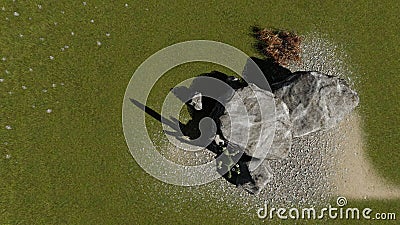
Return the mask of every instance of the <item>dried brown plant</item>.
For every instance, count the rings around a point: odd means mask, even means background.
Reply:
[[[254,32],[255,36],[260,43],[258,43],[259,50],[265,55],[273,59],[277,63],[281,65],[287,65],[291,61],[299,63],[301,62],[301,55],[300,57],[301,50],[300,46],[301,42],[301,38],[296,33],[280,30],[260,29]]]

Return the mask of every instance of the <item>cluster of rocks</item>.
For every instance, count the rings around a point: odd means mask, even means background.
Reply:
[[[357,93],[351,89],[344,80],[318,72],[303,71],[290,74],[278,82],[273,83],[270,90],[256,81],[246,83],[233,77],[222,76],[217,72],[211,73],[210,77],[217,75],[217,79],[229,85],[230,88],[224,87],[212,88],[208,85],[197,85],[202,82],[193,82],[192,86],[184,91],[178,88],[173,91],[182,101],[186,102],[193,118],[198,115],[212,117],[218,126],[217,133],[208,136],[212,141],[207,148],[217,154],[217,168],[228,181],[244,189],[253,194],[257,194],[273,179],[273,173],[271,167],[276,161],[287,158],[291,149],[294,137],[303,137],[315,132],[329,129],[335,126],[358,105],[359,101]],[[211,93],[207,90],[212,90],[220,93]],[[185,97],[181,98],[184,92]]]

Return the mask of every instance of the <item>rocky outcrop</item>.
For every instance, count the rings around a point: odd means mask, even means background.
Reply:
[[[272,172],[268,166],[270,160],[282,159],[287,157],[292,145],[292,138],[306,135],[319,130],[330,129],[336,125],[359,104],[358,94],[352,90],[344,80],[317,72],[296,72],[281,82],[272,86],[274,93],[264,90],[251,83],[246,87],[236,90],[233,96],[225,105],[225,112],[219,117],[222,134],[228,141],[237,144],[243,150],[246,155],[251,156],[253,160],[264,160],[256,169],[249,168],[248,177],[241,177],[248,182],[238,182],[244,189],[251,193],[256,194],[260,192],[272,177]]]
[[[291,145],[292,140],[291,129],[291,122],[289,116],[289,111],[285,103],[279,99],[275,99],[272,93],[259,88],[252,83],[248,86],[236,91],[232,98],[225,105],[225,113],[219,119],[221,124],[220,128],[224,137],[228,140],[238,145],[243,148],[246,154],[254,158],[263,159],[280,159],[286,157]]]
[[[187,104],[191,112],[192,121],[199,121],[205,117],[212,117],[218,126],[217,133],[208,148],[217,154],[217,170],[230,182],[253,194],[258,194],[272,178],[273,174],[269,166],[271,160],[287,158],[292,145],[292,138],[304,136],[318,130],[329,129],[336,125],[359,104],[359,98],[356,92],[352,90],[344,80],[317,72],[297,72],[285,77],[278,83],[271,84],[271,90],[260,87],[251,82],[246,86],[236,78],[224,76],[217,72],[213,72],[206,78],[196,78],[189,88],[178,87],[172,90],[177,97]],[[223,82],[229,85],[211,84],[209,77],[216,77],[219,82]],[[252,168],[252,162],[256,162],[257,167]]]
[[[265,186],[269,182],[273,175],[269,165],[269,160],[276,159],[281,159],[287,157],[289,151],[292,143],[291,124],[289,115],[289,111],[285,103],[279,99],[275,99],[272,93],[259,88],[253,84],[248,84],[250,85],[236,91],[232,98],[226,102],[224,114],[219,117],[222,134],[230,143],[234,143],[237,148],[242,149],[247,156],[250,156],[252,161],[261,163],[254,169],[250,168],[248,160],[244,165],[249,172],[240,174],[237,178],[236,184],[250,193],[254,194],[258,194]],[[243,170],[243,166],[239,167]]]
[[[276,97],[286,103],[289,110],[290,118],[293,124],[292,131],[294,137],[299,137],[323,129],[329,129],[335,126],[359,104],[359,98],[356,92],[352,90],[346,82],[339,78],[323,74],[319,72],[297,72],[292,75],[283,82],[274,85],[274,93]]]

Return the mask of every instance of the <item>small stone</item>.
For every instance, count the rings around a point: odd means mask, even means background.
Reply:
[[[87,4],[85,1],[81,3],[84,5],[85,7]]]
[[[39,9],[42,9],[42,5],[39,4],[37,5]]]
[[[17,17],[21,15],[17,12],[13,12],[15,13],[13,15]]]
[[[4,127],[8,130],[11,130],[13,128],[9,125],[7,125]]]
[[[3,78],[0,78],[0,83],[5,81],[4,80]]]
[[[27,87],[23,85],[22,88],[24,90],[28,89],[27,88]]]
[[[54,60],[54,57],[53,56],[49,56],[50,60]]]
[[[76,34],[73,32],[71,32],[71,35],[74,36]]]
[[[97,41],[97,45],[100,46],[103,44],[99,41]]]
[[[47,109],[46,111],[47,113],[51,113],[52,111],[52,109]]]
[[[4,157],[7,159],[10,159],[11,157],[12,156],[8,154]]]

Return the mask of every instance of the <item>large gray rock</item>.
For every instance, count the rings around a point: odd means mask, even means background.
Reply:
[[[243,148],[246,154],[252,157],[260,159],[280,159],[286,157],[290,148],[292,142],[291,127],[291,122],[289,116],[289,111],[285,103],[279,99],[275,99],[272,93],[259,88],[253,84],[248,84],[250,85],[236,91],[232,98],[225,104],[225,113],[219,118],[221,123],[220,127],[223,135],[226,139],[238,145]]]
[[[330,129],[336,125],[359,104],[359,98],[356,92],[351,89],[345,81],[336,77],[326,75],[319,72],[296,72],[286,80],[278,84],[274,85],[274,94],[286,104],[290,113],[290,118],[293,124],[292,131],[294,137],[299,137],[323,129]]]
[[[251,83],[246,87],[233,89],[222,86],[208,86],[209,80],[198,79],[188,90],[184,88],[174,88],[174,93],[196,111],[208,112],[208,116],[214,119],[219,119],[219,127],[223,136],[207,137],[207,140],[214,138],[214,142],[221,148],[227,144],[230,151],[222,153],[221,165],[229,168],[228,172],[224,174],[229,181],[253,194],[258,194],[272,178],[273,174],[269,165],[271,160],[282,159],[287,157],[291,148],[293,137],[300,137],[319,130],[332,128],[337,124],[359,104],[359,98],[356,92],[352,90],[344,80],[317,72],[296,72],[291,75],[281,82],[272,85],[272,93]],[[250,162],[247,156],[233,161],[238,152],[242,152],[252,157]],[[210,99],[202,96],[211,96],[218,100],[218,104],[213,101],[205,102]]]
[[[287,157],[291,148],[292,144],[292,123],[290,119],[289,110],[287,106],[281,99],[275,98],[275,133],[271,147],[267,155],[266,159],[283,159]]]

